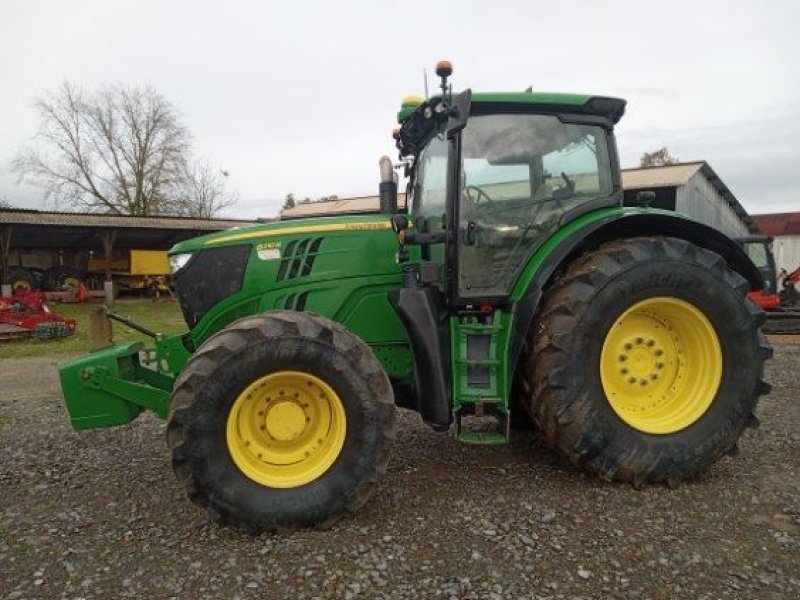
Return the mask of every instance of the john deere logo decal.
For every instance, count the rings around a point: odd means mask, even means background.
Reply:
[[[261,260],[273,260],[280,259],[281,255],[280,250],[281,244],[280,240],[275,242],[271,242],[261,243],[256,246],[257,257]]]

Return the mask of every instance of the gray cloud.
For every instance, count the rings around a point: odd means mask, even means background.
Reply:
[[[636,164],[641,153],[666,143],[680,158],[707,159],[749,209],[780,210],[799,197],[791,172],[800,147],[796,126],[800,83],[794,75],[800,44],[794,28],[800,20],[800,4],[792,0],[756,3],[737,0],[671,3],[574,1],[565,3],[445,1],[294,3],[107,1],[14,3],[5,7],[0,22],[0,77],[4,92],[0,96],[0,195],[27,206],[42,206],[38,190],[16,186],[7,166],[11,154],[36,130],[31,100],[66,79],[90,87],[110,82],[151,83],[181,107],[200,154],[209,154],[228,171],[242,199],[232,216],[274,215],[288,191],[303,196],[370,194],[377,188],[379,154],[394,153],[390,135],[401,96],[422,90],[422,69],[444,56],[455,61],[455,86],[484,90],[521,90],[531,84],[538,90],[589,92],[627,97],[630,107],[618,130],[623,163]]]

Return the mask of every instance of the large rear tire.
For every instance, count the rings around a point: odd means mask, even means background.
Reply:
[[[632,482],[636,486],[661,480],[673,485],[708,468],[726,453],[734,453],[744,428],[758,424],[754,411],[758,396],[770,390],[762,379],[764,361],[772,354],[758,328],[764,319],[763,312],[746,299],[747,281],[729,269],[720,256],[677,238],[651,237],[610,242],[574,261],[547,292],[528,341],[528,352],[521,367],[522,388],[527,390],[527,408],[549,444],[579,466],[607,480]]]
[[[395,408],[390,382],[371,349],[342,326],[317,315],[288,311],[278,311],[241,319],[208,340],[194,355],[175,384],[167,436],[174,469],[192,501],[206,508],[214,519],[252,532],[308,526],[325,527],[366,502],[380,476],[385,472],[395,431]]]

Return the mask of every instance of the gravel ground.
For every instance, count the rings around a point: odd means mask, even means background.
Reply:
[[[0,546],[0,598],[115,597],[378,597],[705,598],[798,598],[800,592],[800,345],[776,345],[775,359],[769,362],[768,377],[775,390],[760,403],[761,427],[744,434],[740,457],[723,459],[706,475],[675,490],[657,485],[637,492],[629,486],[603,483],[583,475],[541,445],[533,434],[522,435],[506,448],[467,447],[424,427],[415,415],[404,412],[391,468],[367,507],[328,530],[253,537],[213,525],[184,498],[166,459],[162,422],[147,416],[124,429],[72,432],[58,390],[55,359],[18,359],[0,361]]]

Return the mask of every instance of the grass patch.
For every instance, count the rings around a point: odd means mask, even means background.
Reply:
[[[52,304],[51,308],[60,315],[77,321],[76,334],[66,339],[47,341],[31,340],[0,343],[0,359],[40,356],[80,354],[87,352],[89,343],[89,316],[93,305],[67,304]],[[173,299],[166,299],[155,301],[151,299],[138,299],[134,300],[119,300],[114,303],[112,310],[137,322],[157,332],[171,334],[185,332],[187,328],[177,302]],[[119,323],[112,322],[115,343],[122,343],[132,341],[143,341],[149,345],[153,343],[152,339]]]

